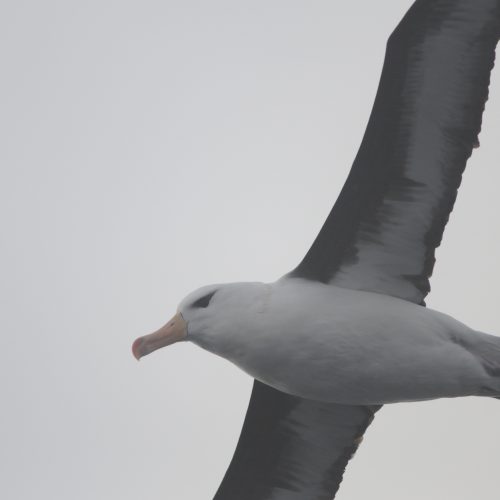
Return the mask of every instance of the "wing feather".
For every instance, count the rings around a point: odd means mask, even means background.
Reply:
[[[382,75],[373,109],[362,143],[347,180],[336,203],[311,248],[299,266],[288,275],[350,288],[374,291],[421,303],[430,289],[429,281],[435,261],[435,249],[439,245],[457,194],[466,162],[478,140],[500,28],[500,0],[417,0],[389,38]]]
[[[340,484],[346,466],[360,442],[365,431],[379,407],[345,406],[308,400],[285,394],[255,380],[249,407],[239,442],[228,470],[214,500],[332,500]]]

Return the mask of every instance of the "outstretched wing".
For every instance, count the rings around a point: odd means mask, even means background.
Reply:
[[[477,142],[500,30],[500,0],[417,0],[389,39],[379,88],[364,138],[347,180],[338,199],[310,250],[297,268],[288,275],[329,283],[348,288],[368,290],[399,297],[420,304],[430,289],[429,281],[435,261],[434,252],[440,241],[454,203],[466,162]]]
[[[230,466],[213,500],[332,500],[339,486],[346,466],[360,442],[365,431],[379,407],[348,406],[317,402],[287,395],[256,381],[239,442]]]

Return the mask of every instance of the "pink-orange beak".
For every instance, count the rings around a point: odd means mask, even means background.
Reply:
[[[186,339],[187,335],[187,324],[179,311],[171,320],[158,330],[148,335],[136,339],[132,346],[132,352],[135,358],[138,360],[142,357],[160,348]]]

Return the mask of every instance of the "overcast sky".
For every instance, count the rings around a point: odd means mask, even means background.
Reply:
[[[206,283],[248,280],[273,281],[296,266],[316,235],[343,184],[364,131],[380,75],[386,39],[412,1],[408,0],[359,1],[233,0],[109,0],[67,1],[4,0],[0,7],[0,131],[1,329],[2,335],[0,457],[0,497],[10,500],[200,500],[212,498],[233,453],[253,381],[227,362],[186,343],[164,349],[137,363],[129,353],[132,339],[155,329],[168,320],[185,294]],[[500,401],[468,399],[387,406],[379,413],[349,469],[337,499],[432,500],[498,497]],[[480,330],[499,334],[499,241],[500,73],[495,70],[481,136],[481,147],[469,162],[459,198],[440,249],[428,304]]]

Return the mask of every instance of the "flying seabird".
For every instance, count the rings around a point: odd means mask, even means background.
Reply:
[[[332,500],[338,489],[345,468],[377,410],[386,403],[475,395],[500,398],[500,338],[474,330],[448,316],[424,307],[437,248],[454,203],[466,162],[476,147],[500,30],[500,0],[417,0],[390,36],[378,92],[364,137],[345,185],[310,250],[296,268],[274,283],[237,283],[206,286],[188,295],[180,304],[176,316],[159,330],[134,341],[133,352],[137,359],[173,342],[189,340],[227,359],[255,378],[248,411],[234,456],[214,500]]]

